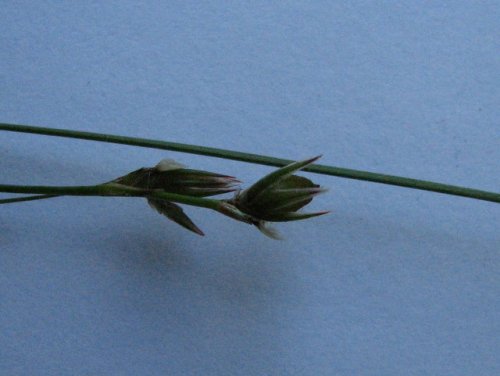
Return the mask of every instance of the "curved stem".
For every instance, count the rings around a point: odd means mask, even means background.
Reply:
[[[279,167],[289,164],[291,160],[283,159],[260,155],[222,149],[163,141],[98,133],[51,128],[47,128],[13,124],[0,123],[0,130],[82,139],[144,147],[209,156],[246,162]],[[500,193],[491,192],[439,183],[390,175],[316,164],[306,167],[304,171],[333,176],[373,182],[441,193],[472,198],[492,202],[500,203]]]

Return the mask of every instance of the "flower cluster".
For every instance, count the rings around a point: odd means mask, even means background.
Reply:
[[[303,213],[298,211],[311,202],[314,197],[326,190],[304,177],[293,175],[298,171],[315,162],[320,156],[306,160],[292,163],[276,170],[261,179],[244,191],[238,188],[239,181],[235,177],[199,170],[190,169],[172,160],[163,160],[153,168],[142,168],[114,180],[113,183],[154,191],[159,190],[165,192],[194,197],[204,197],[237,191],[232,199],[220,200],[220,205],[217,210],[222,213],[235,219],[254,225],[265,234],[273,238],[279,238],[277,232],[267,226],[267,222],[279,222],[305,219],[321,215],[328,212]],[[147,197],[148,203],[160,213],[184,227],[198,234],[203,235],[203,233],[184,212],[180,206],[170,201],[153,197]]]
[[[189,169],[173,160],[169,159],[164,159],[152,168],[141,168],[113,181],[115,183],[150,190],[160,190],[165,192],[197,197],[206,197],[236,191],[238,188],[239,181],[233,177],[200,170]],[[184,212],[180,206],[172,202],[158,198],[148,197],[147,200],[149,205],[163,215],[189,230],[201,235],[205,235]]]
[[[255,220],[252,223],[258,227],[263,233],[273,238],[280,238],[275,230],[266,226],[267,222],[279,222],[301,220],[329,213],[326,211],[311,213],[302,213],[298,211],[311,202],[314,197],[319,194],[325,192],[325,189],[314,183],[310,180],[304,177],[293,175],[293,173],[316,161],[320,156],[305,160],[292,163],[269,174],[258,181],[249,188],[243,191],[239,192],[231,202],[237,208],[242,212],[250,216]]]

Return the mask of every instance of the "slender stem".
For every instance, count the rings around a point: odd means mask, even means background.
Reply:
[[[194,206],[207,208],[220,211],[220,201],[218,200],[188,196],[164,192],[157,190],[144,190],[113,183],[106,183],[106,184],[91,186],[31,186],[9,185],[0,185],[0,192],[28,194],[34,194],[50,196],[98,196],[131,197],[152,197],[178,203]],[[31,196],[33,200],[44,198],[40,196],[35,197]],[[26,200],[28,197],[21,197],[18,201]]]
[[[0,204],[4,204],[17,203],[27,201],[39,200],[57,197],[60,197],[57,195],[33,195],[31,196],[27,196],[15,198],[4,199],[0,199]]]
[[[246,162],[279,167],[289,164],[291,160],[283,159],[260,155],[222,149],[140,138],[61,129],[38,127],[23,125],[0,123],[0,130],[48,135],[55,136],[90,140],[152,148],[209,156]],[[396,176],[324,165],[313,164],[304,169],[304,171],[333,176],[373,182],[441,193],[472,198],[492,202],[500,203],[500,193],[491,192],[439,183]]]

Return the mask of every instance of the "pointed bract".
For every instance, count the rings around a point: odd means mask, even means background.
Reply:
[[[284,222],[302,220],[311,218],[323,215],[330,213],[330,211],[320,211],[322,212],[307,213],[289,212],[281,214],[274,216],[270,216],[266,219],[267,221],[276,222]]]
[[[316,156],[316,157],[308,159],[302,161],[294,162],[275,171],[267,175],[258,181],[254,184],[242,194],[242,199],[250,204],[259,198],[263,194],[267,191],[271,189],[282,181],[286,177],[314,162],[322,156]]]
[[[152,208],[156,209],[159,213],[163,215],[185,228],[199,235],[203,236],[204,234],[201,229],[198,228],[184,212],[181,207],[171,202],[164,200],[153,198],[148,198],[148,203]]]

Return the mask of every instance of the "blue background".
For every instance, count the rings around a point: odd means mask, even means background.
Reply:
[[[278,226],[286,241],[271,241],[249,226],[198,208],[185,209],[207,235],[199,238],[158,215],[141,199],[107,198],[62,198],[0,207],[0,374],[18,375],[499,375],[500,210],[492,203],[324,176],[312,177],[331,191],[312,202],[311,210],[332,209],[330,216]],[[254,152],[297,160],[322,153],[322,163],[500,191],[499,61],[500,5],[498,1],[249,1],[114,1],[3,1],[0,10],[0,121],[138,136]],[[1,183],[71,185],[100,183],[168,157],[193,167],[233,174],[248,183],[272,170],[266,167],[189,155],[100,143],[0,132]]]

